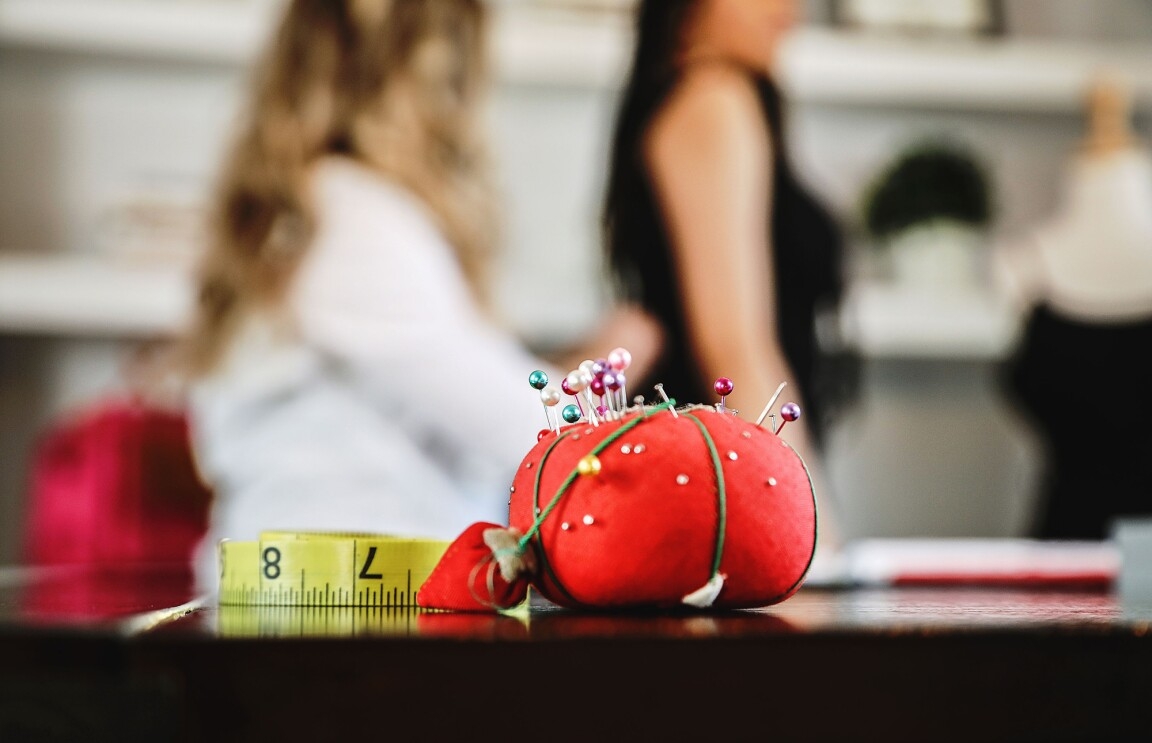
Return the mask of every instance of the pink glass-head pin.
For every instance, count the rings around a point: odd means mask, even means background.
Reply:
[[[623,347],[619,347],[612,350],[608,355],[607,360],[610,367],[616,371],[624,371],[629,367],[632,361],[631,353]]]
[[[734,383],[729,377],[720,377],[715,380],[714,386],[714,390],[720,397],[720,401],[717,407],[717,411],[724,412],[726,408],[726,398],[734,389]]]

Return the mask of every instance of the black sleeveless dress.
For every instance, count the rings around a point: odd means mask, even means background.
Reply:
[[[797,378],[793,381],[805,391],[807,408],[804,412],[817,443],[822,443],[829,400],[845,385],[839,375],[828,373],[833,366],[817,346],[814,322],[818,311],[824,306],[837,306],[843,292],[842,260],[843,246],[839,228],[828,212],[797,180],[790,165],[785,142],[781,96],[772,80],[759,76],[755,81],[769,130],[773,164],[769,235],[777,281],[776,300],[777,331],[784,352]],[[682,403],[716,402],[712,379],[705,378],[690,347],[683,305],[670,242],[651,183],[644,168],[640,167],[627,195],[630,206],[628,213],[618,215],[616,243],[627,246],[628,256],[622,261],[618,255],[613,262],[627,293],[662,322],[667,335],[664,352],[648,379],[629,381],[629,390],[650,389],[652,384],[662,381],[668,394]]]
[[[1107,537],[1112,519],[1119,515],[1152,515],[1152,357],[1146,350],[1152,346],[1152,318],[1115,323],[1090,322],[1067,317],[1042,304],[1033,308],[1026,322],[1020,344],[1004,367],[1002,379],[1007,395],[1029,419],[1045,443],[1045,462],[1034,536],[1044,539],[1099,539]],[[1096,396],[1085,398],[1083,390],[1092,390]]]

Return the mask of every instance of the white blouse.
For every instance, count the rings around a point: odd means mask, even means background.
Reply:
[[[222,538],[253,540],[264,530],[350,530],[451,539],[477,519],[507,524],[508,489],[514,470],[548,422],[539,395],[526,381],[534,369],[554,370],[525,350],[512,335],[482,318],[453,252],[422,202],[384,177],[348,159],[323,160],[313,176],[318,229],[289,294],[290,324],[256,316],[238,333],[218,371],[193,389],[190,408],[194,452],[203,474],[216,490],[209,535],[201,546],[197,569],[202,588],[215,586],[215,543]]]

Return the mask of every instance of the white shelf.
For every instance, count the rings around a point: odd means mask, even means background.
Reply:
[[[501,81],[515,84],[593,88],[613,88],[623,83],[630,61],[631,27],[629,15],[611,14],[600,16],[503,7],[495,14],[492,43],[496,73]]]
[[[278,3],[270,0],[0,0],[0,44],[60,51],[236,64],[250,61],[269,33]]]
[[[1081,110],[1084,88],[1097,72],[1108,69],[1129,81],[1138,107],[1152,104],[1152,51],[1145,45],[1097,44],[1011,39],[937,39],[874,35],[810,28],[798,32],[784,48],[780,65],[781,83],[795,100],[870,105],[1015,110]],[[0,0],[0,45],[49,50],[235,64],[246,64],[263,44],[279,6],[279,0]],[[494,23],[495,68],[502,82],[559,86],[611,87],[621,84],[631,51],[630,15],[623,13],[563,13],[499,2]]]
[[[1097,75],[1106,71],[1124,80],[1131,88],[1134,105],[1152,105],[1152,52],[1147,45],[1100,44],[1000,38],[940,40],[809,30],[792,38],[781,60],[781,78],[796,99],[856,104],[1001,110],[1082,110],[1088,86]]]
[[[141,265],[79,255],[40,256],[0,254],[0,331],[49,335],[143,338],[172,335],[182,327],[192,306],[193,286],[187,271],[164,265]]]
[[[49,51],[95,54],[114,54],[122,57],[239,65],[251,63],[273,29],[281,4],[279,0],[11,0],[0,0],[0,45]],[[503,81],[601,87],[618,82],[626,66],[629,31],[628,17],[622,14],[588,15],[529,9],[516,11],[503,6],[494,12],[493,43],[497,73]]]
[[[861,281],[849,289],[841,314],[841,334],[848,344],[869,358],[925,358],[991,360],[1001,358],[1009,351],[1018,334],[1019,314],[1005,301],[988,291],[965,288],[910,289],[880,282]]]

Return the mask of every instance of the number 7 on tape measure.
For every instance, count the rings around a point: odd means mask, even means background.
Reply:
[[[449,545],[448,541],[391,537],[385,535],[288,532],[264,532],[258,542],[223,540],[219,545],[220,582],[219,601],[225,605],[373,606],[382,607],[414,606],[416,592],[431,572]]]

